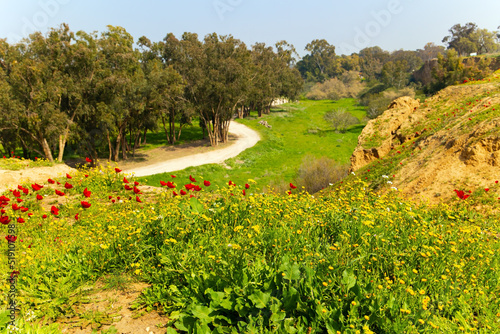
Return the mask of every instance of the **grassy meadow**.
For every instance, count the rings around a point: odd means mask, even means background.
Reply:
[[[356,99],[344,99],[339,101],[314,101],[304,100],[275,108],[272,112],[261,119],[253,117],[236,121],[252,128],[260,133],[262,139],[253,147],[246,150],[236,157],[226,161],[228,168],[220,164],[210,164],[202,166],[189,168],[175,173],[182,177],[194,176],[203,177],[209,177],[214,184],[221,187],[227,184],[230,180],[238,184],[246,183],[250,179],[256,181],[255,189],[261,190],[267,186],[296,180],[297,172],[304,160],[313,157],[318,158],[324,156],[334,160],[341,164],[347,164],[351,155],[357,144],[357,138],[361,132],[364,125],[360,123],[351,127],[344,133],[336,133],[323,118],[324,113],[333,109],[344,108],[362,121],[366,114],[365,108],[357,105]],[[159,181],[169,179],[171,173],[164,173],[140,178],[141,182],[152,185],[158,185]],[[269,129],[257,123],[261,120],[265,120],[273,127]]]
[[[254,184],[218,187],[180,177],[172,178],[174,188],[164,187],[160,191],[141,193],[142,184],[133,178],[126,179],[111,168],[103,170],[83,170],[73,175],[54,178],[55,183],[45,182],[39,191],[28,185],[6,194],[1,203],[9,220],[23,219],[17,223],[16,255],[19,273],[18,281],[19,327],[23,333],[59,333],[57,327],[66,319],[78,316],[83,319],[73,325],[94,328],[95,333],[113,333],[105,314],[79,314],[80,307],[89,301],[85,293],[93,283],[112,280],[138,280],[151,284],[134,304],[137,309],[158,310],[166,317],[157,327],[168,328],[167,333],[435,333],[490,333],[500,329],[500,304],[498,222],[488,221],[467,209],[466,202],[458,199],[456,205],[432,208],[410,202],[391,189],[384,196],[371,192],[363,179],[353,174],[326,192],[311,195],[293,188],[290,195],[265,194],[249,195]],[[172,195],[187,184],[200,185],[183,196]],[[0,303],[6,307],[8,283],[1,284]],[[7,311],[0,311],[0,332],[6,333]],[[7,261],[1,261],[0,270],[8,274]],[[2,242],[2,252],[6,252],[8,242]],[[65,194],[56,196],[55,189]]]
[[[365,170],[351,174],[323,191],[312,195],[294,186],[297,170],[307,153],[317,157],[324,155],[346,164],[363,125],[354,126],[342,135],[330,130],[321,115],[334,108],[345,107],[360,119],[365,115],[363,109],[356,107],[354,100],[289,103],[265,117],[272,130],[257,124],[258,118],[240,121],[260,131],[264,140],[227,163],[233,169],[212,165],[151,177],[135,178],[124,174],[110,166],[99,169],[83,169],[70,175],[55,176],[40,184],[24,184],[0,195],[2,229],[7,236],[7,224],[16,226],[16,238],[0,243],[1,251],[6,255],[9,242],[16,245],[18,305],[17,333],[61,333],[63,327],[73,326],[97,333],[117,333],[111,323],[120,316],[118,310],[84,311],[94,287],[144,282],[149,285],[132,305],[134,312],[157,311],[163,316],[155,329],[170,333],[494,333],[500,331],[500,246],[498,221],[471,210],[468,201],[457,198],[449,205],[434,207],[412,202],[391,186],[386,168],[375,173]],[[8,279],[0,283],[0,333],[8,333]],[[260,191],[278,179],[287,183],[289,194]],[[0,264],[0,270],[6,278],[11,274],[6,257]],[[17,159],[5,159],[4,166],[21,164]],[[377,193],[369,185],[378,180]]]

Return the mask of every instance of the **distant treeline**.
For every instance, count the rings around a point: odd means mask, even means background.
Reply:
[[[0,142],[6,156],[21,146],[25,157],[42,156],[52,161],[57,153],[57,160],[62,161],[67,142],[76,147],[81,154],[92,158],[103,157],[116,161],[121,157],[126,160],[128,152],[134,151],[142,137],[159,124],[163,125],[167,141],[174,144],[178,139],[183,125],[190,124],[195,115],[213,145],[227,141],[229,120],[237,112],[243,114],[251,109],[263,113],[268,112],[273,100],[282,97],[295,100],[302,88],[303,80],[295,66],[295,49],[284,40],[271,47],[259,42],[250,48],[232,36],[207,35],[201,42],[195,33],[184,33],[180,39],[169,33],[161,42],[152,42],[145,37],[139,38],[135,49],[133,37],[121,27],[108,26],[108,30],[102,33],[73,32],[64,24],[44,34],[37,32],[13,46],[0,38]],[[125,139],[128,134],[132,145]]]
[[[416,91],[426,94],[432,94],[449,85],[461,82],[466,79],[481,79],[497,68],[499,61],[490,57],[482,57],[478,59],[465,59],[471,54],[492,54],[500,52],[500,32],[478,28],[473,22],[462,25],[458,24],[449,29],[450,35],[443,38],[446,47],[428,43],[424,48],[415,51],[403,50],[388,52],[377,46],[363,49],[358,53],[347,55],[336,55],[334,46],[324,40],[314,40],[305,47],[309,53],[297,63],[297,67],[306,82],[304,96],[313,99],[337,99],[345,97],[355,97],[368,107],[368,117],[375,117],[386,108],[391,99],[404,95],[415,96]]]

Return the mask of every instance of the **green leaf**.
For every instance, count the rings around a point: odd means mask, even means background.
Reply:
[[[191,198],[190,199],[190,205],[193,212],[200,213],[204,211],[204,207],[203,205],[197,198],[193,197]]]
[[[300,278],[300,267],[297,263],[291,264],[290,263],[288,257],[284,257],[283,259],[283,263],[281,265],[279,269],[280,272],[285,274],[283,278],[290,280],[296,280]]]
[[[352,269],[345,269],[342,274],[342,278],[341,282],[346,286],[347,290],[350,290],[356,283],[356,278],[354,274]]]
[[[178,332],[174,329],[170,327],[168,328],[167,329],[166,334],[178,334]]]
[[[214,318],[209,315],[214,311],[210,308],[205,306],[200,305],[196,305],[192,307],[191,311],[194,317],[198,318],[200,320],[204,323],[208,323],[212,322]]]
[[[260,309],[265,308],[270,299],[271,295],[270,293],[265,293],[261,291],[258,291],[249,296],[249,299],[254,303],[255,307],[259,308]]]

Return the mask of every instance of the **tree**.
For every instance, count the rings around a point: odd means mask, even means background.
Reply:
[[[309,81],[322,82],[330,78],[338,75],[342,73],[342,69],[337,61],[335,51],[335,46],[329,44],[326,40],[322,39],[320,40],[316,39],[306,45],[305,50],[309,52],[297,65],[299,70],[303,77]]]
[[[494,52],[499,49],[499,44],[497,40],[498,36],[496,36],[497,32],[491,32],[486,29],[479,29],[475,23],[469,22],[463,26],[459,24],[454,25],[449,31],[451,35],[444,37],[443,42],[448,44],[448,49],[455,49],[458,53],[459,56],[466,56],[472,53],[476,52],[479,54]]]
[[[397,60],[395,61],[390,61],[384,64],[382,70],[381,74],[382,78],[382,82],[388,87],[394,87],[398,89],[401,89],[409,83],[410,75],[410,67],[406,60]]]
[[[424,49],[418,49],[417,52],[418,55],[424,62],[436,58],[438,54],[444,54],[446,48],[442,46],[438,46],[433,43],[427,43],[424,47]]]

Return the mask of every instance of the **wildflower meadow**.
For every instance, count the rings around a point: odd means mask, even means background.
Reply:
[[[467,198],[457,196],[454,204],[435,207],[415,203],[405,198],[387,182],[387,176],[379,175],[385,192],[372,192],[364,179],[353,174],[313,196],[291,182],[289,191],[282,194],[257,192],[256,182],[251,179],[241,185],[231,181],[221,188],[199,174],[182,179],[173,174],[154,187],[146,186],[117,168],[86,169],[52,178],[43,183],[23,184],[1,195],[2,252],[6,254],[10,243],[15,243],[17,273],[10,270],[6,259],[0,262],[2,275],[17,277],[17,317],[15,327],[9,326],[8,298],[9,282],[4,279],[1,287],[0,333],[59,333],[61,319],[78,316],[78,305],[86,302],[85,288],[111,275],[128,277],[149,284],[134,304],[136,309],[157,310],[166,319],[161,326],[169,333],[492,333],[500,331],[499,222],[467,209]],[[112,327],[91,319],[96,332],[113,333]],[[16,235],[9,236],[7,225],[16,226]]]

